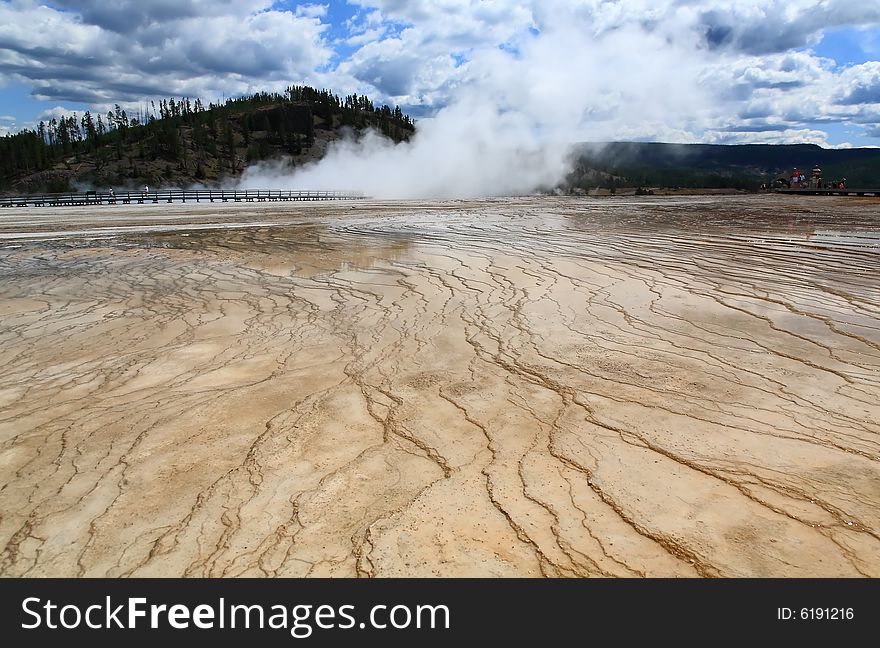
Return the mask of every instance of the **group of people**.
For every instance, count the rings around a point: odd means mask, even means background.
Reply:
[[[112,203],[116,203],[116,197],[114,189],[111,187],[108,191],[108,202]],[[147,185],[144,185],[142,192],[145,197],[149,190],[149,188]]]
[[[821,189],[839,189],[841,190],[846,188],[846,177],[839,180],[823,185],[822,170],[817,164],[812,170],[809,179],[805,176],[804,172],[795,167],[790,174],[790,187],[796,189],[814,188]]]
[[[790,186],[797,189],[810,187],[811,188],[822,188],[822,173],[821,168],[817,165],[812,170],[808,180],[803,171],[796,168],[792,170],[790,178]]]

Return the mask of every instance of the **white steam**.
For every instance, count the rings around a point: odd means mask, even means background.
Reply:
[[[695,59],[682,53],[696,46],[692,30],[663,28],[624,23],[599,35],[576,12],[559,9],[542,18],[537,34],[529,33],[508,47],[477,50],[462,68],[462,78],[449,104],[430,119],[420,120],[411,142],[398,144],[374,133],[333,143],[322,161],[294,169],[279,163],[262,163],[247,168],[240,181],[242,188],[355,190],[377,198],[442,198],[521,194],[558,184],[570,169],[570,146],[577,141],[608,141],[616,139],[664,139],[668,141],[689,141],[689,130],[707,107],[697,69],[686,62]]]

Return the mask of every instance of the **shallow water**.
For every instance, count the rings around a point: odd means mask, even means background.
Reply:
[[[0,540],[3,575],[102,575],[785,576],[880,576],[880,203],[871,199],[755,196],[751,197],[610,199],[532,198],[445,202],[143,206],[77,210],[4,210],[0,216]]]

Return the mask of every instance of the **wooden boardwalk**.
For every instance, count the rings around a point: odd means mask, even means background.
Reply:
[[[261,202],[349,200],[365,198],[362,194],[351,192],[329,191],[299,191],[255,190],[240,191],[230,190],[172,190],[162,190],[114,192],[99,192],[57,193],[16,196],[0,196],[0,207],[55,207],[144,204],[202,202]]]
[[[831,189],[809,188],[804,188],[800,189],[774,189],[775,193],[794,195],[821,195],[830,196],[834,195],[839,196],[865,196],[880,197],[880,189],[861,189],[857,188],[851,189]]]

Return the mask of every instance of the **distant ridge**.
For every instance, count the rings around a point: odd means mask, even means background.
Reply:
[[[732,188],[754,190],[783,174],[788,175],[794,166],[808,171],[815,165],[820,165],[826,182],[845,177],[849,185],[867,188],[880,188],[880,148],[827,149],[811,144],[776,145],[762,144],[723,145],[622,142],[600,143],[581,143],[575,146],[575,166],[566,183],[571,188],[589,189],[599,186],[607,188],[628,187]]]

